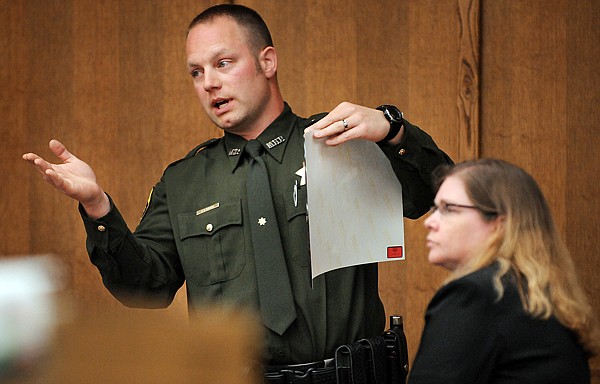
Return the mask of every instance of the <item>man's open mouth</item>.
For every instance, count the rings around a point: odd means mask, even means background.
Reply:
[[[226,99],[228,100],[219,100],[213,103],[213,107],[219,109],[223,106],[229,103],[230,100]]]

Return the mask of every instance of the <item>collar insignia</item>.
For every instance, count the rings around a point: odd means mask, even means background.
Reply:
[[[276,146],[284,142],[285,142],[285,138],[281,135],[266,143],[267,148],[271,149]]]

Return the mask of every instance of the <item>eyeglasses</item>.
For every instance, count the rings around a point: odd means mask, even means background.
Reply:
[[[470,205],[463,205],[461,204],[447,203],[443,201],[439,204],[433,205],[430,209],[429,213],[432,214],[437,211],[443,216],[453,213],[457,212],[456,208],[474,209],[479,211],[487,216],[496,216],[498,212],[490,211],[486,211],[476,206]]]

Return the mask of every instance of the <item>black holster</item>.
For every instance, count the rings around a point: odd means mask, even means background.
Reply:
[[[402,317],[393,315],[390,319],[390,328],[378,336],[359,340],[353,343],[339,346],[335,352],[335,358],[327,361],[278,367],[264,371],[265,384],[405,384],[408,372],[408,355],[406,338],[403,330]]]
[[[403,329],[402,316],[390,316],[390,328],[381,335],[373,338],[363,339],[348,345],[343,345],[337,348],[335,357],[337,384],[392,384],[405,383],[408,372],[408,351],[406,339]]]

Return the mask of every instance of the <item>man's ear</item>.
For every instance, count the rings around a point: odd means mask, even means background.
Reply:
[[[275,76],[277,71],[277,63],[278,65],[277,53],[274,47],[270,46],[267,46],[260,52],[259,57],[259,63],[262,70],[265,74],[267,78],[271,78]]]

